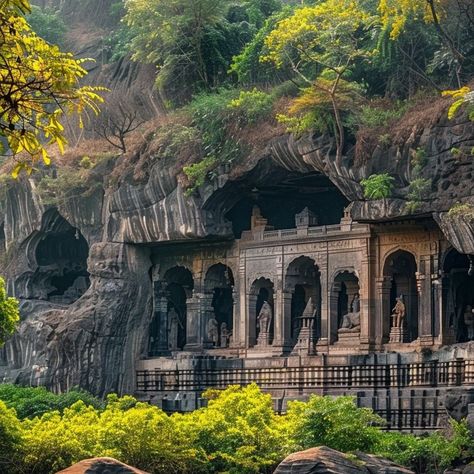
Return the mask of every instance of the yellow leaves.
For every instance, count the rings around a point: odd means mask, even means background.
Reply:
[[[71,53],[61,52],[57,46],[51,45],[35,34],[22,15],[29,10],[29,2],[25,0],[2,0],[0,4],[0,31],[3,41],[0,45],[0,135],[5,137],[12,155],[26,154],[29,158],[22,158],[21,165],[15,166],[15,175],[24,169],[31,170],[32,166],[37,160],[41,160],[46,164],[50,164],[50,158],[45,148],[44,139],[49,139],[48,144],[56,144],[62,153],[67,142],[61,122],[65,113],[78,115],[82,125],[82,115],[90,110],[95,114],[99,114],[99,105],[103,100],[99,93],[106,89],[88,86],[80,87],[79,82],[87,73],[83,66],[88,59],[75,59]]]
[[[397,39],[404,29],[407,20],[411,18],[416,19],[422,19],[428,23],[433,21],[432,13],[426,0],[379,0],[378,10],[381,16],[383,27],[389,29],[391,39]],[[435,9],[443,16],[446,12],[444,10],[445,4],[445,0],[434,0]]]
[[[260,60],[273,62],[280,67],[290,59],[296,57],[295,61],[325,61],[329,54],[338,64],[341,57],[347,56],[352,50],[357,49],[357,32],[370,27],[374,20],[371,16],[360,7],[357,2],[349,0],[327,0],[312,7],[304,7],[297,9],[293,15],[280,21],[277,26],[265,39],[266,53]]]
[[[466,104],[474,104],[474,92],[469,87],[465,86],[457,90],[447,90],[442,92],[442,96],[449,96],[456,100],[452,103],[448,111],[448,119],[453,119],[460,107]],[[471,119],[472,111],[469,115]]]

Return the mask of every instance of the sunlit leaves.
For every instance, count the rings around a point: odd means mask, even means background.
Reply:
[[[451,97],[455,100],[451,105],[448,111],[448,118],[453,119],[459,110],[462,106],[467,105],[469,118],[474,121],[474,92],[469,87],[465,86],[457,90],[449,90],[443,91],[442,95]]]
[[[0,348],[5,341],[14,331],[19,320],[19,302],[14,298],[7,295],[5,287],[5,281],[0,276]]]
[[[98,106],[103,100],[99,94],[102,88],[86,86],[81,88],[79,82],[87,73],[82,64],[86,59],[77,60],[69,53],[62,53],[57,46],[51,45],[35,34],[31,29],[23,15],[30,10],[29,0],[2,0],[0,4],[0,34],[2,38],[0,45],[0,136],[4,136],[8,144],[10,154],[16,157],[16,165],[13,170],[13,175],[17,176],[22,169],[30,171],[35,162],[41,160],[46,164],[51,163],[47,146],[56,144],[62,152],[67,143],[62,122],[65,115],[72,114],[78,115],[81,123],[83,114],[89,111],[96,114],[100,111]]]

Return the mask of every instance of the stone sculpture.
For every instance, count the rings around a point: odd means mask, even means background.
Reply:
[[[169,324],[168,333],[168,342],[170,350],[174,351],[179,349],[178,344],[178,337],[179,327],[183,328],[182,324],[176,311],[172,306],[168,313],[168,320]]]
[[[339,331],[339,333],[355,333],[360,331],[360,297],[357,292],[353,297],[350,306],[350,312],[346,313],[343,317]]]
[[[464,313],[464,322],[466,326],[467,332],[467,340],[470,341],[474,340],[474,311],[470,305],[467,305],[465,310]]]
[[[223,322],[221,325],[220,334],[220,347],[223,348],[227,348],[229,345],[230,338],[231,336],[231,332],[228,328],[227,323]]]
[[[207,326],[207,334],[208,340],[212,343],[214,347],[217,347],[219,343],[219,334],[218,323],[216,319],[212,318],[208,321]]]
[[[391,315],[393,322],[393,327],[396,328],[402,328],[404,324],[406,313],[406,307],[403,301],[403,297],[401,294],[400,297],[396,298],[396,303],[393,309],[392,310],[392,315]]]
[[[258,316],[258,324],[260,329],[260,333],[269,333],[272,320],[273,316],[271,305],[265,300]]]

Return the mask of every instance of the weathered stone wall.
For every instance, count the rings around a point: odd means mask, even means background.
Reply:
[[[285,135],[273,140],[259,156],[253,156],[237,171],[223,171],[218,179],[206,185],[192,196],[187,197],[168,163],[158,161],[152,167],[147,182],[137,185],[124,176],[116,187],[105,185],[91,196],[61,203],[59,213],[85,237],[90,247],[89,266],[91,285],[83,297],[68,307],[59,307],[43,300],[21,302],[25,308],[19,334],[3,349],[4,373],[18,380],[44,383],[59,390],[78,384],[99,394],[114,390],[133,391],[134,364],[145,352],[147,328],[151,317],[151,279],[149,272],[152,265],[147,246],[175,243],[232,238],[231,225],[224,216],[240,198],[235,189],[250,189],[266,179],[266,174],[278,168],[280,174],[295,172],[305,173],[317,171],[327,176],[352,204],[350,210],[353,219],[371,223],[403,218],[433,215],[440,223],[446,238],[462,253],[474,253],[471,222],[445,220],[443,216],[457,201],[468,202],[473,199],[471,187],[473,160],[452,157],[451,147],[471,144],[474,137],[474,123],[461,120],[449,122],[443,112],[438,121],[418,130],[408,144],[391,146],[383,152],[379,151],[365,164],[355,168],[350,152],[341,164],[335,162],[330,141],[324,138],[307,136],[298,139]],[[44,228],[44,216],[47,209],[35,191],[35,180],[29,179],[17,183],[8,192],[2,209],[6,248],[11,250],[10,257],[2,271],[7,277],[13,294],[18,278],[26,273],[38,270],[28,257],[32,234],[49,231]],[[413,151],[422,146],[426,150],[427,162],[422,174],[432,180],[431,191],[414,216],[407,213],[406,206],[409,183],[412,177],[410,161]],[[397,180],[393,197],[382,201],[366,201],[359,183],[362,178],[388,170]],[[262,162],[266,162],[257,175],[253,172]]]

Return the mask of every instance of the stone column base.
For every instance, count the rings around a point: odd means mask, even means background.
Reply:
[[[405,328],[403,327],[392,327],[390,331],[389,343],[402,343],[406,342],[407,338],[407,332]]]

